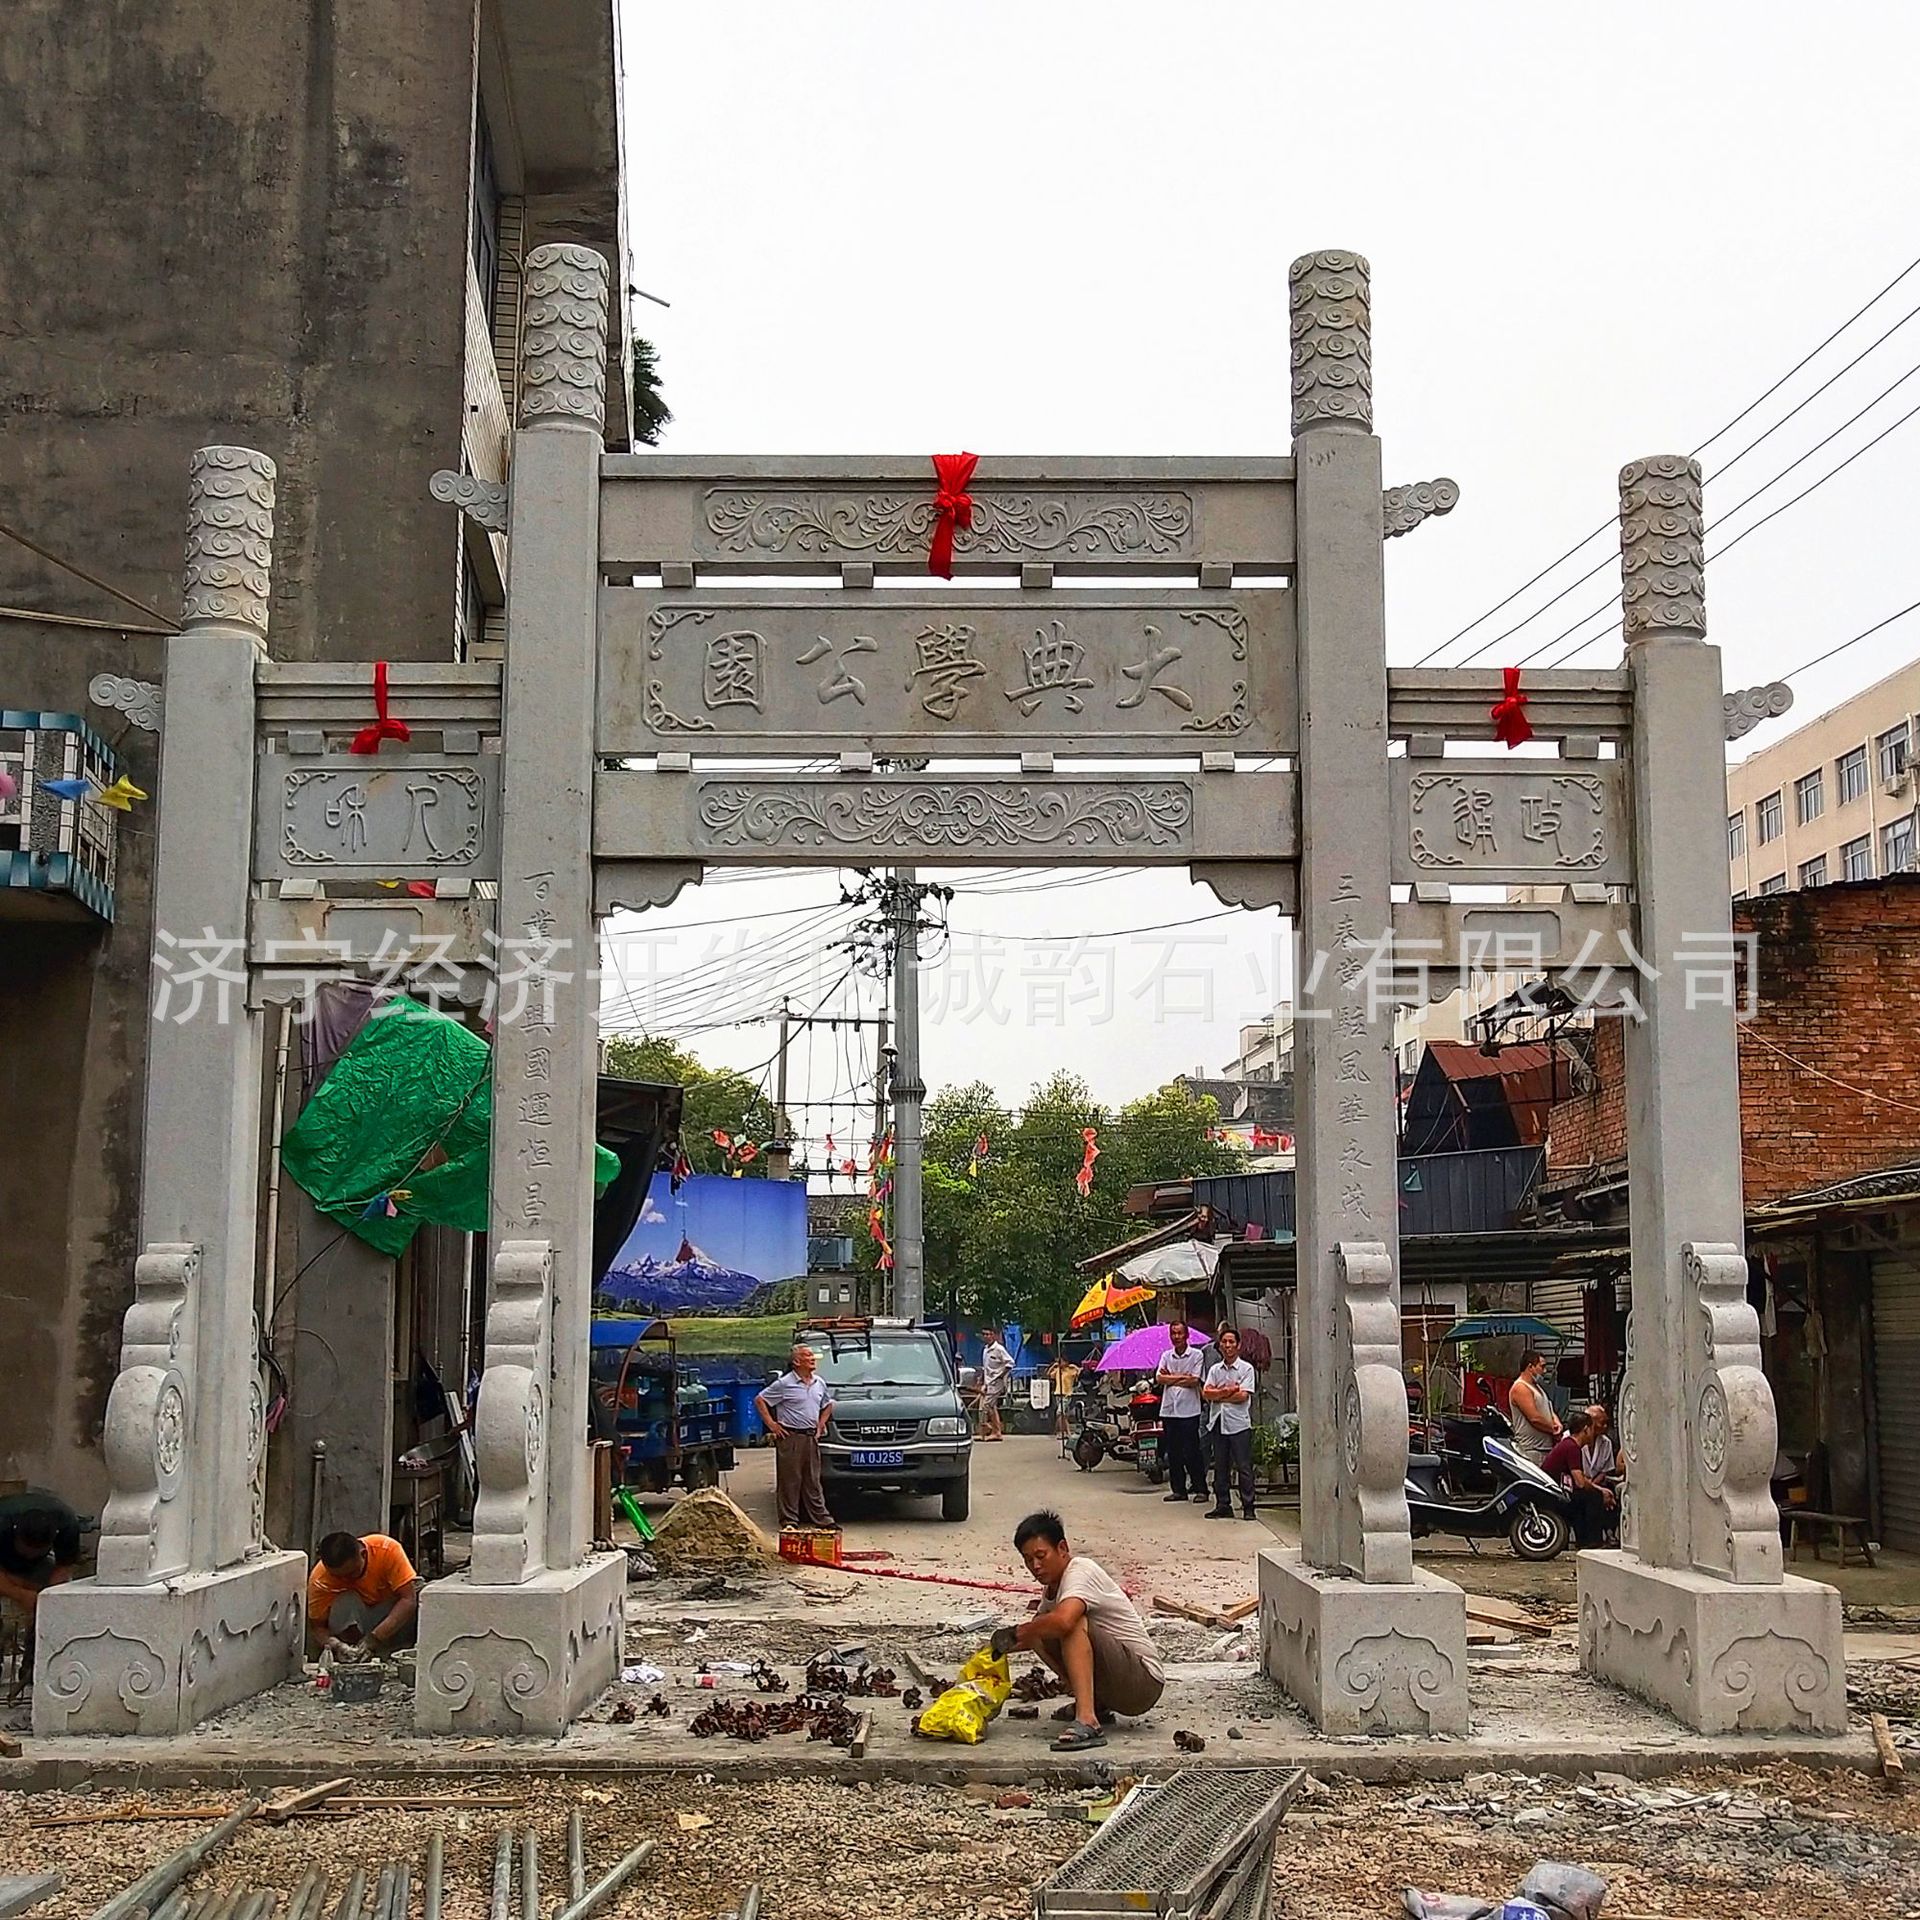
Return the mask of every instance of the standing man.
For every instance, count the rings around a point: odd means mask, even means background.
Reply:
[[[361,1651],[378,1655],[415,1642],[418,1602],[423,1583],[398,1540],[380,1533],[361,1537],[336,1531],[322,1538],[308,1584],[307,1609],[310,1643],[317,1649],[355,1656]]]
[[[830,1529],[836,1524],[824,1501],[819,1444],[829,1420],[833,1404],[830,1387],[817,1373],[817,1361],[813,1350],[802,1342],[791,1349],[791,1367],[756,1396],[756,1407],[776,1446],[776,1499],[781,1528],[806,1525]]]
[[[1215,1502],[1206,1517],[1232,1517],[1232,1487],[1238,1481],[1244,1519],[1255,1519],[1252,1450],[1252,1400],[1258,1381],[1252,1364],[1240,1358],[1238,1336],[1231,1327],[1221,1327],[1214,1337],[1222,1358],[1209,1370],[1200,1394],[1206,1405],[1211,1447]]]
[[[1161,1416],[1171,1492],[1165,1497],[1168,1501],[1207,1500],[1206,1475],[1200,1439],[1202,1404],[1200,1388],[1205,1376],[1202,1353],[1191,1345],[1189,1329],[1182,1317],[1169,1322],[1170,1349],[1161,1359],[1155,1378],[1161,1392]]]
[[[985,1343],[983,1359],[984,1383],[980,1437],[984,1440],[1000,1440],[1005,1437],[1002,1413],[1011,1385],[1014,1371],[1014,1362],[998,1328],[988,1327],[983,1330]]]
[[[1543,1466],[1549,1452],[1564,1430],[1544,1387],[1546,1357],[1535,1349],[1524,1353],[1520,1372],[1509,1389],[1509,1408],[1515,1451],[1535,1466]]]

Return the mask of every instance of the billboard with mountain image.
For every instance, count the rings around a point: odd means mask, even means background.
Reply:
[[[636,1224],[602,1281],[594,1304],[603,1310],[671,1315],[736,1313],[757,1287],[803,1275],[807,1269],[806,1183],[693,1174],[674,1193],[666,1172],[656,1174]]]

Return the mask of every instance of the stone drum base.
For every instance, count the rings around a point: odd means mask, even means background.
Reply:
[[[1847,1723],[1841,1601],[1837,1589],[1788,1574],[1779,1585],[1736,1585],[1703,1573],[1650,1567],[1625,1551],[1588,1551],[1577,1559],[1581,1661],[1584,1670],[1655,1703],[1698,1732],[1845,1732]]]
[[[626,1561],[621,1553],[593,1556],[574,1569],[542,1572],[519,1585],[478,1585],[461,1574],[426,1587],[421,1598],[415,1690],[415,1725],[424,1734],[559,1736],[617,1677],[622,1649]]]
[[[1465,1597],[1456,1586],[1417,1567],[1411,1585],[1370,1584],[1308,1566],[1298,1550],[1272,1549],[1259,1553],[1259,1589],[1263,1670],[1328,1734],[1465,1733],[1468,1729]]]
[[[38,1601],[32,1722],[35,1735],[175,1735],[251,1696],[299,1675],[303,1661],[305,1556],[297,1552],[272,1552],[215,1573],[182,1576],[164,1585],[105,1585],[93,1578],[50,1588]]]

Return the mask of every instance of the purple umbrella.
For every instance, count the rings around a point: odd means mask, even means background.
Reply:
[[[1151,1372],[1171,1346],[1169,1323],[1154,1323],[1128,1333],[1106,1349],[1095,1364],[1098,1372]]]

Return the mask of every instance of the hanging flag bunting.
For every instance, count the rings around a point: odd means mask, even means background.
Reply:
[[[126,776],[122,775],[109,786],[100,790],[97,796],[97,803],[121,812],[130,812],[134,801],[146,801],[149,797],[148,793],[138,787]]]
[[[89,796],[93,790],[92,782],[83,777],[75,776],[58,778],[39,782],[41,789],[67,801],[76,802]]]
[[[411,1190],[397,1189],[374,1195],[363,1208],[360,1216],[362,1220],[397,1217],[399,1212],[397,1202],[411,1198]]]
[[[376,884],[389,891],[403,890],[411,897],[425,899],[437,898],[433,882],[423,880],[405,881],[397,878],[379,879]]]
[[[693,1172],[692,1163],[683,1149],[676,1149],[673,1161],[669,1171],[670,1192],[677,1192],[680,1186]]]
[[[712,1131],[710,1136],[714,1143],[726,1153],[730,1154],[734,1145],[730,1133],[717,1128]]]
[[[388,738],[403,744],[411,739],[410,728],[402,721],[392,717],[389,711],[388,664],[384,659],[374,662],[373,685],[376,717],[373,723],[359,731],[349,743],[349,749],[353,754],[368,755],[376,754],[382,741]]]
[[[971,483],[979,457],[965,452],[955,455],[933,455],[932,459],[938,482],[935,500],[935,520],[929,555],[929,572],[951,580],[954,535],[956,529],[972,530],[975,503],[966,489]]]
[[[1090,1194],[1093,1177],[1094,1164],[1100,1152],[1095,1127],[1082,1128],[1084,1148],[1083,1162],[1076,1176],[1076,1186],[1083,1199]]]
[[[1521,668],[1514,666],[1503,669],[1504,692],[1501,698],[1489,710],[1496,736],[1511,750],[1531,739],[1535,731],[1524,713],[1529,697],[1520,690]]]
[[[758,1157],[759,1149],[755,1143],[748,1141],[739,1144],[735,1151],[735,1157],[742,1166],[748,1164]]]
[[[3,768],[0,768],[0,802],[10,801],[16,797],[19,790],[18,783],[14,776]]]
[[[976,1139],[969,1165],[969,1178],[978,1179],[980,1163],[988,1157],[989,1147],[988,1135],[981,1133]]]
[[[829,1131],[825,1139],[825,1152],[830,1162],[836,1151],[836,1146],[832,1135]]]
[[[856,1161],[849,1155],[844,1160],[840,1169],[843,1174],[851,1179],[859,1177]]]

